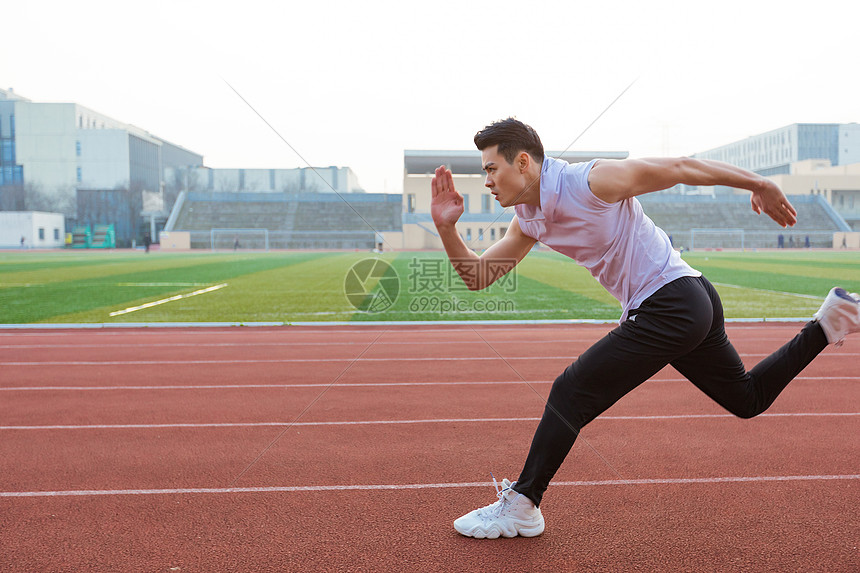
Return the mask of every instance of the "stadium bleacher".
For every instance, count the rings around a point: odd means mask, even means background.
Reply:
[[[851,231],[848,225],[830,206],[823,197],[815,195],[790,195],[789,200],[798,212],[798,222],[793,228],[783,229],[765,215],[757,215],[750,207],[749,195],[709,196],[678,195],[658,193],[638,197],[644,210],[655,223],[673,237],[674,244],[679,247],[690,248],[779,248],[779,236],[783,235],[783,246],[805,246],[807,236],[811,247],[831,247],[833,234],[837,231]]]
[[[278,249],[372,249],[375,244],[375,231],[401,231],[402,195],[356,193],[341,195],[330,193],[308,193],[296,194],[274,193],[212,193],[190,192],[177,200],[165,231],[190,231],[192,248],[211,248],[211,229],[223,230],[236,229],[268,229],[268,247]]]

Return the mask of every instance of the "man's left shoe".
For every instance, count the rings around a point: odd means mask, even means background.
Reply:
[[[814,320],[818,321],[826,336],[828,343],[841,346],[847,334],[860,332],[860,295],[853,293],[848,293],[844,288],[836,287],[830,291],[820,309],[814,314]]]
[[[461,517],[454,521],[454,527],[461,534],[469,537],[494,539],[500,537],[513,537],[517,536],[532,537],[540,535],[544,530],[544,520],[540,509],[528,498],[511,489],[512,483],[505,478],[500,489],[496,483],[498,501],[482,508],[477,509]]]

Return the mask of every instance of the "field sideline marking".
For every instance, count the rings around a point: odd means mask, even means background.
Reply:
[[[23,392],[32,391],[90,391],[155,390],[216,390],[317,388],[330,386],[330,384],[316,383],[296,383],[292,384],[216,384],[194,385],[140,385],[118,386],[34,386],[0,387],[0,392],[7,391]],[[332,386],[340,389],[354,387],[401,387],[412,386],[417,387],[450,386],[551,384],[554,380],[548,379],[524,381],[518,380],[478,381],[388,382],[361,382],[336,384]],[[860,376],[799,376],[792,380],[797,381],[860,381]],[[649,382],[690,382],[685,378],[655,378]]]
[[[335,358],[296,358],[274,359],[245,359],[223,360],[214,359],[206,360],[152,360],[100,361],[47,361],[25,362],[14,361],[0,362],[0,366],[112,366],[155,365],[192,365],[215,364],[257,364],[324,363],[357,362],[449,362],[472,361],[500,361],[499,356],[489,356],[481,357],[397,357],[363,358],[356,359],[351,357]],[[505,360],[562,360],[570,362],[579,357],[573,354],[561,356],[508,356]],[[836,352],[829,352],[818,357],[854,357],[860,355],[856,353]],[[758,353],[740,353],[740,357],[766,357],[770,354]]]
[[[819,302],[819,303],[826,298],[821,296],[810,295],[765,289],[736,285],[725,283],[712,282],[713,285],[723,287],[755,291],[764,293],[803,298],[813,300]]]
[[[452,418],[430,419],[393,420],[341,421],[297,422],[230,422],[196,423],[136,424],[51,425],[13,426],[0,426],[0,431],[29,430],[88,430],[115,429],[220,428],[251,427],[320,427],[343,426],[396,425],[457,423],[535,422],[540,420],[540,417],[504,417],[502,418]],[[679,415],[616,416],[600,416],[594,421],[644,421],[667,420],[718,419],[738,419],[733,414],[681,414]],[[860,412],[802,412],[798,413],[781,413],[761,414],[756,418],[817,417],[853,417],[860,416]]]
[[[271,493],[319,492],[402,490],[419,490],[441,488],[488,488],[494,485],[489,482],[447,483],[344,485],[288,486],[209,488],[133,489],[99,490],[76,490],[0,492],[0,498],[43,497],[144,495]],[[693,478],[653,478],[622,480],[560,481],[551,483],[550,488],[565,487],[672,485],[714,484],[729,483],[756,483],[835,480],[859,480],[860,474],[848,474],[846,475],[799,475],[777,476],[736,476]]]
[[[110,313],[109,316],[112,317],[122,315],[174,301],[214,291],[228,286],[227,282],[221,284],[198,290],[190,293],[179,295],[133,307],[128,308]]]

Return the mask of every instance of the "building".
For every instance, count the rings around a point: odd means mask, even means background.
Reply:
[[[202,165],[203,157],[155,136],[135,126],[123,123],[76,103],[38,103],[22,97],[12,91],[0,90],[0,137],[2,141],[2,178],[0,184],[27,183],[40,186],[45,192],[82,188],[93,189],[138,188],[153,192],[160,192],[164,167],[178,165]]]
[[[696,154],[692,157],[721,161],[744,168],[764,176],[790,174],[790,164],[810,159],[827,159],[833,167],[860,162],[860,124],[819,124],[797,123]]]
[[[68,205],[66,215],[75,219],[76,191],[101,192],[124,190],[136,205],[145,193],[162,194],[164,168],[179,165],[203,165],[202,156],[151,134],[140,128],[119,121],[76,103],[40,103],[20,96],[11,90],[0,90],[0,208],[8,210],[26,210],[36,195],[43,202],[53,200],[59,205]],[[117,236],[118,244],[131,243],[137,232],[137,225],[132,225],[127,236]],[[79,224],[114,223],[110,221],[77,220]]]
[[[31,211],[25,212],[0,212],[0,248],[62,248],[65,243],[65,223],[63,214],[57,213],[35,212]]]
[[[787,195],[817,195],[825,198],[837,214],[841,216],[854,232],[860,231],[860,161],[842,165],[832,165],[828,159],[813,159],[793,163],[790,167],[790,173],[768,177],[778,184]]]
[[[452,171],[455,187],[464,197],[464,213],[457,224],[458,231],[470,248],[477,250],[485,249],[503,237],[513,218],[513,208],[503,209],[485,187],[485,176],[481,161],[481,152],[477,150],[454,151],[448,150],[406,150],[404,154],[403,235],[402,249],[438,249],[443,247],[430,214],[431,182],[436,168],[444,164]],[[598,158],[625,159],[628,152],[559,152],[547,151],[547,155],[560,158],[572,163],[588,161]]]
[[[364,192],[355,173],[348,167],[311,167],[288,169],[237,169],[213,168],[202,166],[176,166],[165,168],[165,180],[169,185],[181,191],[239,192],[262,193],[357,193]]]

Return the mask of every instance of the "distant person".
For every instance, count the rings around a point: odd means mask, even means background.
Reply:
[[[843,234],[841,248],[847,248],[847,235]],[[23,241],[23,238],[22,239]]]
[[[808,249],[809,247],[810,249],[810,239],[808,235],[806,235],[805,238],[804,243],[804,247]]]
[[[783,234],[779,234],[778,237],[778,249],[779,247],[781,249],[785,247],[784,240],[784,236]]]
[[[144,239],[145,253],[149,253],[150,249],[151,241],[151,237],[149,233],[145,233],[144,235]]]
[[[26,240],[25,236],[21,236],[20,243],[21,249],[24,249]]]
[[[240,246],[238,236],[234,236],[233,250],[236,251]]]
[[[722,303],[716,290],[700,272],[690,267],[670,245],[667,235],[646,216],[636,196],[668,188],[681,183],[693,186],[722,185],[751,191],[752,210],[765,213],[783,227],[796,224],[796,211],[776,183],[751,172],[724,163],[690,158],[623,160],[600,159],[573,164],[546,156],[536,131],[513,117],[488,126],[474,136],[486,176],[485,185],[502,207],[514,207],[515,215],[505,236],[479,256],[468,248],[455,227],[464,212],[464,198],[456,191],[451,171],[440,165],[432,181],[431,215],[450,259],[470,290],[482,290],[515,267],[539,241],[584,266],[622,304],[621,324],[583,353],[556,378],[518,481],[503,480],[496,502],[454,520],[454,529],[466,536],[485,538],[541,535],[545,528],[540,506],[543,495],[583,427],[628,393],[669,364],[724,408],[743,419],[763,413],[793,378],[829,344],[841,344],[847,334],[860,331],[860,296],[834,287],[814,316],[792,340],[748,371],[725,334]]]
[[[794,241],[793,236],[789,236],[789,248],[794,248]]]

